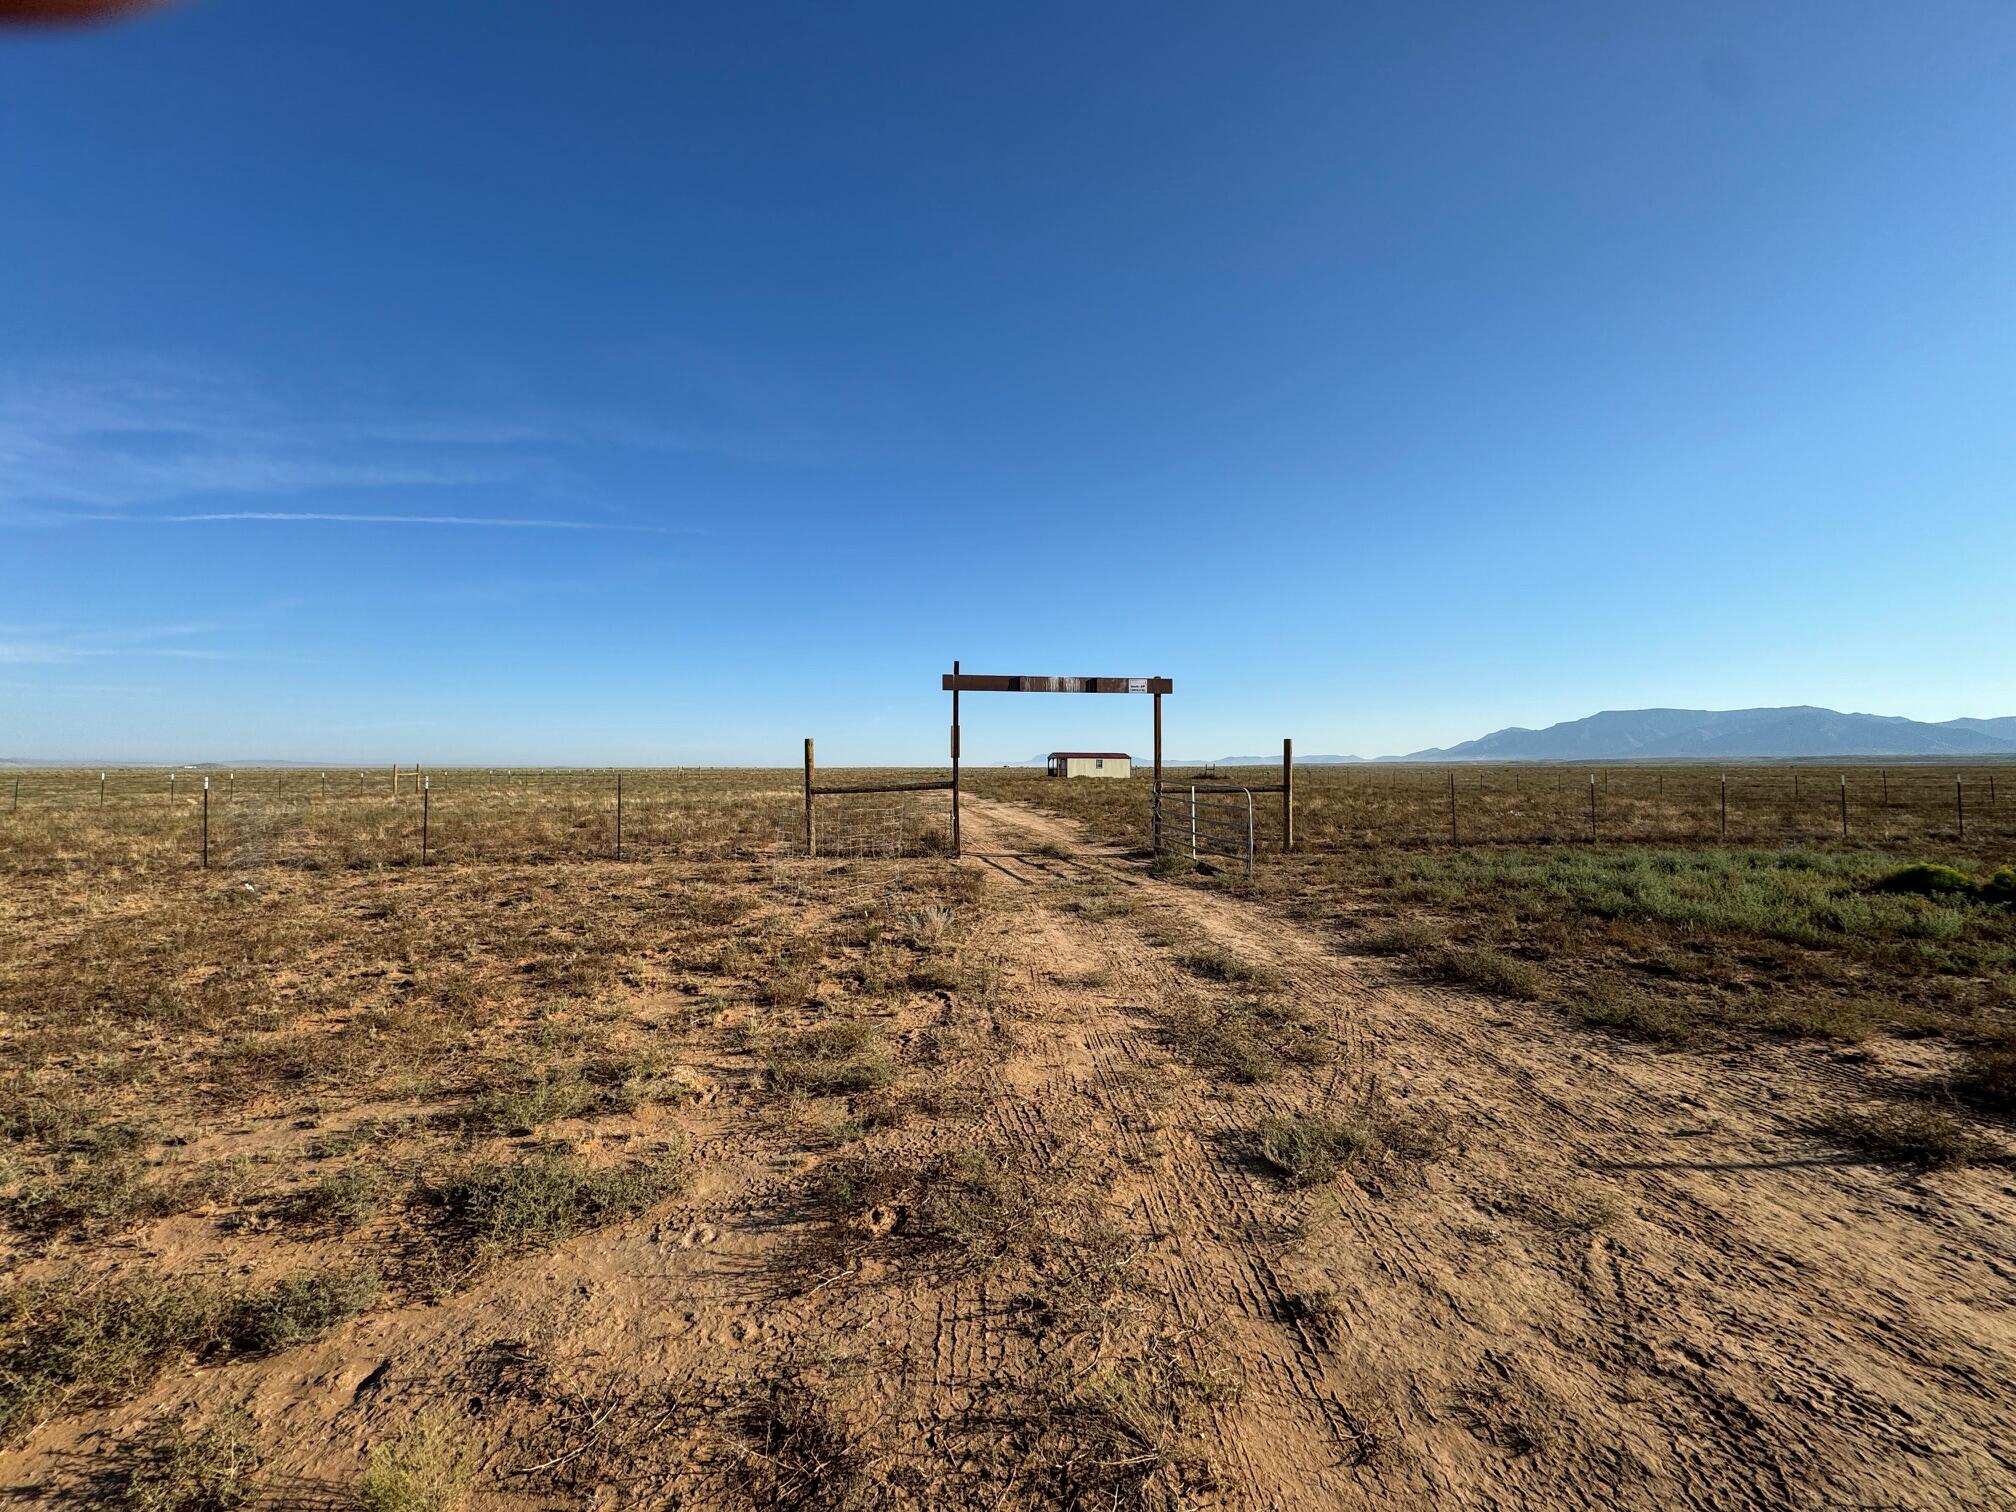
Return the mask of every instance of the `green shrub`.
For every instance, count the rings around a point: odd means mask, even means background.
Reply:
[[[178,1360],[212,1361],[288,1348],[303,1343],[371,1304],[379,1289],[375,1270],[305,1272],[283,1278],[269,1287],[235,1293],[205,1281],[136,1275],[81,1283],[71,1276],[17,1287],[0,1302],[0,1443],[17,1437],[56,1412],[118,1404],[141,1391]]]
[[[1950,867],[1928,863],[1916,863],[1895,870],[1874,884],[1873,891],[1916,894],[1929,897],[1951,895],[1972,895],[1977,890],[1974,881],[1964,873]]]
[[[1229,952],[1214,947],[1179,956],[1175,964],[1190,973],[1209,980],[1237,984],[1262,984],[1269,980],[1267,973]]]
[[[451,1512],[463,1503],[466,1487],[475,1469],[475,1457],[458,1426],[444,1413],[432,1409],[419,1414],[391,1444],[373,1446],[366,1469],[355,1489],[354,1500],[359,1512]]]
[[[225,1324],[226,1335],[234,1352],[260,1354],[278,1352],[306,1343],[373,1305],[380,1293],[380,1277],[375,1267],[367,1264],[353,1269],[302,1273],[284,1278],[266,1290],[246,1295],[235,1304]]]
[[[80,1285],[68,1278],[17,1288],[5,1297],[6,1335],[0,1346],[0,1442],[15,1440],[59,1411],[117,1404],[147,1387],[175,1360],[204,1352],[215,1341],[221,1298],[211,1286],[186,1280],[147,1277]]]
[[[1379,1147],[1378,1135],[1363,1121],[1352,1118],[1310,1114],[1300,1114],[1266,1120],[1255,1132],[1256,1147],[1261,1158],[1294,1186],[1322,1185],[1334,1179],[1340,1170],[1375,1152]]]
[[[157,1424],[123,1448],[123,1462],[105,1478],[108,1503],[122,1512],[233,1512],[254,1504],[260,1493],[259,1476],[263,1463],[248,1416],[239,1408],[222,1413],[205,1427],[192,1431],[172,1422]]]
[[[635,1163],[604,1170],[590,1170],[569,1153],[549,1152],[524,1161],[481,1162],[464,1170],[433,1195],[454,1237],[472,1250],[479,1262],[551,1246],[592,1228],[618,1222],[685,1188],[685,1169],[672,1159]]]

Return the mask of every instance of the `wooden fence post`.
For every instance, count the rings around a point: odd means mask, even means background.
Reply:
[[[207,871],[208,865],[209,831],[209,805],[210,779],[205,775],[203,782],[201,812],[201,868]]]
[[[622,774],[620,769],[616,775],[614,848],[616,861],[622,860]]]
[[[951,821],[951,845],[953,858],[961,856],[961,745],[959,689],[957,685],[961,662],[955,659],[953,671],[955,685],[952,690],[950,753],[952,776]]]
[[[1151,848],[1159,853],[1161,845],[1161,798],[1163,779],[1162,695],[1156,691],[1152,696],[1153,743],[1152,772],[1153,795],[1151,811]]]
[[[429,812],[431,779],[421,779],[422,815],[422,845],[421,866],[427,865],[429,826]]]
[[[816,855],[816,836],[814,826],[814,739],[807,736],[804,741],[803,827],[805,846],[805,854],[809,857]]]
[[[1293,738],[1284,738],[1282,760],[1282,846],[1284,853],[1294,850],[1293,764]]]

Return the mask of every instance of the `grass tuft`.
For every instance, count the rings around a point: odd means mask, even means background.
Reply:
[[[1890,1107],[1867,1112],[1844,1110],[1830,1114],[1809,1126],[1809,1132],[1857,1151],[1877,1161],[1925,1170],[1952,1169],[1996,1158],[1996,1148],[1975,1134],[1963,1120],[1936,1108]]]
[[[0,1443],[15,1439],[58,1412],[115,1405],[142,1391],[179,1360],[213,1361],[295,1347],[369,1305],[378,1294],[375,1271],[309,1272],[283,1278],[268,1288],[236,1292],[190,1279],[137,1276],[81,1282],[69,1276],[15,1287],[0,1303]]]
[[[887,1085],[894,1077],[894,1060],[878,1026],[865,1019],[847,1019],[820,1025],[785,1040],[765,1055],[765,1069],[771,1086],[783,1092],[815,1096],[862,1093]]]
[[[1444,980],[1503,996],[1531,1001],[1543,997],[1547,984],[1546,975],[1534,965],[1495,949],[1450,947],[1432,956],[1429,963],[1435,974]]]
[[[381,1279],[375,1266],[365,1265],[351,1269],[299,1273],[237,1300],[225,1321],[224,1330],[232,1352],[240,1354],[267,1354],[286,1350],[307,1342],[372,1306],[381,1294]]]
[[[1965,1054],[1963,1072],[1955,1090],[1981,1108],[2001,1113],[2016,1111],[2016,1047],[1971,1047]]]
[[[468,1167],[432,1194],[453,1239],[467,1248],[478,1264],[552,1246],[590,1229],[623,1220],[685,1189],[688,1176],[682,1164],[672,1156],[601,1170],[590,1169],[568,1152],[548,1152],[523,1161],[484,1161]]]
[[[103,1502],[120,1512],[237,1512],[259,1498],[263,1456],[253,1435],[251,1421],[241,1408],[222,1413],[200,1429],[192,1430],[174,1422],[158,1423],[121,1448],[120,1463],[101,1479]]]
[[[1374,1093],[1355,1107],[1302,1112],[1267,1119],[1252,1132],[1254,1153],[1293,1187],[1326,1185],[1347,1169],[1362,1173],[1398,1161],[1422,1161],[1439,1154],[1446,1140],[1441,1122],[1395,1109]]]
[[[1362,1119],[1306,1113],[1274,1118],[1262,1123],[1255,1132],[1256,1147],[1261,1158],[1293,1186],[1326,1185],[1344,1169],[1376,1154],[1381,1147],[1377,1131]]]
[[[437,1409],[422,1411],[391,1443],[372,1447],[366,1469],[355,1488],[353,1500],[360,1512],[452,1512],[463,1504],[476,1459],[456,1421]]]
[[[1207,980],[1231,984],[1262,985],[1271,980],[1268,973],[1230,953],[1216,948],[1208,948],[1179,956],[1175,962],[1180,968]]]

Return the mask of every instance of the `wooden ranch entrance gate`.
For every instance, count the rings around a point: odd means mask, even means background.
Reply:
[[[1153,755],[1151,802],[1151,847],[1160,852],[1180,839],[1173,818],[1176,794],[1182,792],[1186,816],[1194,811],[1199,800],[1191,795],[1229,791],[1221,786],[1185,785],[1165,789],[1163,763],[1162,697],[1173,692],[1173,681],[1165,677],[1096,677],[963,674],[956,659],[952,671],[941,678],[941,690],[951,693],[950,780],[893,784],[880,783],[821,786],[815,784],[814,743],[809,736],[804,743],[803,829],[806,854],[817,854],[814,799],[825,795],[949,791],[951,795],[951,845],[953,856],[961,854],[960,798],[961,744],[959,701],[961,692],[1144,694],[1152,699]],[[1247,794],[1248,871],[1250,876],[1251,793],[1277,793],[1281,796],[1282,850],[1294,848],[1292,740],[1284,739],[1280,784],[1236,789]],[[1187,822],[1180,838],[1194,856],[1200,828]]]

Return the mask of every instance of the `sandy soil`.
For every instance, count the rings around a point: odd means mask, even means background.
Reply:
[[[1843,1096],[1849,1072],[1821,1052],[1767,1049],[1722,1056],[1662,1053],[1570,1027],[1545,1010],[1425,987],[1255,903],[1148,876],[1138,859],[1087,841],[1070,822],[976,799],[965,809],[969,856],[997,897],[987,940],[1016,1016],[1012,1041],[971,1091],[973,1128],[1089,1183],[1139,1248],[1144,1334],[1214,1387],[1185,1431],[1202,1469],[1169,1494],[1180,1503],[1233,1507],[1976,1507],[2016,1505],[2015,1187],[1993,1166],[1917,1178],[1849,1160],[1797,1132],[1801,1121]],[[277,1505],[335,1505],[369,1444],[424,1400],[461,1400],[484,1447],[475,1507],[749,1505],[749,1448],[708,1423],[749,1400],[750,1383],[818,1379],[868,1475],[851,1494],[884,1505],[1008,1507],[1046,1502],[1057,1468],[1024,1424],[1070,1341],[1035,1348],[1020,1322],[1031,1278],[979,1269],[939,1275],[860,1250],[809,1268],[804,1186],[824,1155],[750,1112],[760,1092],[749,1059],[718,1048],[701,1068],[716,1092],[686,1117],[701,1175],[691,1198],[515,1265],[445,1303],[374,1313],[288,1355],[181,1375],[121,1410],[58,1421],[0,1464],[17,1501],[74,1499],[64,1480],[104,1433],[156,1414],[247,1400],[280,1469]],[[1144,1006],[1182,988],[1181,954],[1210,946],[1237,954],[1338,1038],[1334,1065],[1253,1085],[1217,1080],[1178,1060]],[[1447,1124],[1447,1147],[1417,1168],[1301,1194],[1285,1189],[1244,1153],[1247,1131],[1273,1113],[1376,1096]],[[943,1137],[913,1122],[872,1136],[876,1148]],[[1120,910],[1072,908],[1088,890],[1125,890]],[[897,1015],[898,1035],[920,1033],[929,1016]]]

